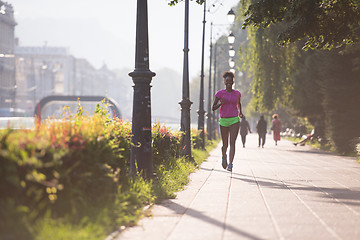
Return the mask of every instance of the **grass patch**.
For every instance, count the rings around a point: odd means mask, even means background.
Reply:
[[[49,218],[45,218],[37,223],[34,229],[37,229],[36,234],[35,240],[49,240],[47,239],[66,240],[72,239],[81,240],[94,240],[105,239],[107,235],[106,228],[102,227],[99,223],[93,222],[86,218],[82,219],[81,223],[77,224],[72,224],[68,221],[62,221],[58,219],[57,220]]]
[[[153,185],[157,201],[160,201],[164,199],[172,198],[176,197],[175,193],[178,191],[183,189],[185,185],[189,183],[189,174],[195,171],[201,163],[207,159],[211,150],[216,147],[218,140],[213,140],[211,141],[207,141],[205,150],[199,149],[192,149],[192,155],[195,161],[187,161],[182,158],[175,160],[175,159],[167,161],[166,164],[161,165],[156,169],[156,173],[159,179]]]

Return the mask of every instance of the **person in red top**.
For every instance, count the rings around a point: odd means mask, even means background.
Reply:
[[[240,125],[240,121],[239,117],[242,118],[243,117],[240,99],[241,99],[241,93],[237,90],[233,89],[232,87],[234,83],[234,74],[229,71],[225,71],[222,76],[223,77],[226,88],[218,91],[215,95],[215,98],[212,106],[212,110],[215,111],[220,107],[220,117],[219,121],[222,140],[222,164],[223,168],[229,170],[227,171],[232,171],[233,165],[233,161],[235,153],[235,145]],[[229,139],[230,136],[230,142],[229,165],[227,161],[227,151]]]
[[[271,117],[273,117],[272,123],[271,130],[273,130],[273,138],[275,142],[276,147],[277,146],[277,142],[281,140],[280,139],[281,125],[282,125],[280,120],[278,114],[275,114]]]

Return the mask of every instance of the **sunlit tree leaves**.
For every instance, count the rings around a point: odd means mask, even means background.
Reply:
[[[304,48],[327,49],[344,45],[356,43],[360,42],[360,5],[358,0],[263,0],[244,0],[242,2],[247,9],[245,13],[245,20],[242,28],[250,26],[262,27],[266,28],[273,24],[284,22],[287,26],[277,37],[277,42],[282,45],[288,43],[297,41],[300,39],[305,39]]]
[[[169,0],[169,5],[172,6],[173,6],[180,2],[185,1],[183,0],[171,0],[170,2]],[[195,0],[198,4],[202,4],[205,0]],[[189,0],[192,1],[194,0]]]

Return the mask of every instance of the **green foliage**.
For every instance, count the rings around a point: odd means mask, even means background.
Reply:
[[[200,133],[201,135],[201,131],[196,129],[191,129],[191,138],[192,144],[194,149],[201,149],[202,147],[202,139]]]
[[[110,105],[109,101],[108,103],[105,99],[101,101],[101,103],[96,105],[95,114],[97,114],[107,119],[108,120],[110,120],[110,114],[108,110],[110,106]],[[81,105],[77,105],[79,106],[80,109],[81,107]]]
[[[292,64],[296,50],[292,47],[283,48],[274,43],[277,35],[281,30],[284,27],[280,25],[265,29],[260,28],[258,29],[253,28],[248,32],[250,40],[247,51],[245,52],[247,55],[247,62],[250,66],[250,70],[253,76],[252,89],[253,97],[250,104],[257,111],[263,112],[270,109],[274,109],[277,104],[281,102],[288,102],[293,90],[289,77],[290,73],[294,71],[294,66]]]
[[[81,240],[97,240],[106,238],[107,233],[102,226],[98,223],[90,221],[88,218],[83,218],[79,224],[72,224],[71,221],[63,221],[56,219],[48,218],[44,218],[37,222],[35,228],[39,229],[34,240],[45,240],[49,239],[64,240],[72,239]]]
[[[164,125],[161,125],[158,121],[153,125],[152,130],[153,152],[153,163],[155,167],[162,164],[166,161],[171,158],[178,158],[180,154],[180,139],[181,135],[180,132],[173,132],[168,128]]]
[[[182,1],[185,1],[183,0],[172,0],[167,3],[171,6],[173,6],[177,4]],[[201,4],[206,0],[196,0],[196,3]],[[194,0],[190,0],[192,1]]]
[[[179,159],[173,159],[169,159],[163,164],[159,165],[154,168],[158,178],[154,186],[154,190],[159,200],[170,198],[175,198],[175,193],[183,188],[183,186],[187,184],[189,180],[188,175],[193,171],[195,167],[192,162],[187,161],[183,158]]]
[[[114,212],[117,226],[134,226],[142,215],[144,206],[153,203],[155,199],[152,188],[152,182],[146,181],[142,177],[137,177],[133,179],[128,179],[126,185],[129,187],[120,187],[119,192],[116,196],[114,207]]]
[[[301,52],[298,56],[295,62],[299,69],[293,73],[292,77],[294,89],[292,105],[295,114],[299,116],[306,116],[313,125],[317,125],[321,138],[329,140],[335,150],[341,153],[349,153],[355,150],[354,139],[360,135],[360,129],[356,121],[360,117],[357,104],[360,100],[358,93],[360,89],[358,78],[359,70],[357,67],[357,60],[360,52],[358,47],[348,47],[329,51],[316,52],[316,51]]]
[[[359,5],[353,1],[253,1],[243,1],[241,12],[248,7],[247,13],[248,18],[246,23],[250,42],[242,52],[245,56],[247,66],[253,77],[252,87],[253,97],[250,103],[252,108],[257,112],[270,112],[279,108],[284,110],[291,117],[307,118],[312,125],[316,126],[318,132],[325,143],[329,142],[339,153],[348,153],[353,152],[355,148],[354,139],[360,136],[360,130],[356,121],[359,117],[358,105],[360,88],[358,79],[359,73],[359,49],[358,36],[349,35],[346,29],[350,31],[359,31]],[[277,42],[287,34],[299,34],[291,40],[283,40],[291,42],[302,39],[295,44],[284,44],[280,48]],[[315,50],[301,51],[304,44],[308,47],[319,49],[332,49],[323,51]],[[351,46],[338,47],[350,39],[355,43]],[[308,21],[314,25],[304,29],[302,24]],[[337,21],[332,26],[328,26],[333,21]],[[312,36],[307,35],[311,31]],[[329,19],[330,15],[334,19]],[[316,36],[319,32],[321,36]]]
[[[194,162],[185,160],[184,158],[180,158],[181,139],[182,135],[181,132],[171,132],[166,126],[162,126],[158,123],[155,123],[153,127],[153,157],[154,169],[158,178],[154,186],[154,190],[158,199],[173,198],[175,192],[179,190],[188,183],[188,176],[195,168]],[[200,132],[191,128],[192,148],[195,149],[200,146]]]
[[[0,131],[0,206],[0,238],[30,239],[102,239],[110,232],[120,226],[132,226],[144,215],[143,207],[161,199],[172,197],[188,182],[190,173],[197,167],[194,163],[179,157],[181,132],[171,132],[168,128],[157,123],[153,125],[153,149],[154,169],[157,175],[156,179],[149,181],[137,176],[129,176],[129,164],[131,140],[131,124],[118,119],[111,119],[106,110],[106,102],[98,106],[94,117],[84,116],[80,103],[76,115],[71,114],[68,107],[64,107],[63,120],[49,119],[42,123],[38,122],[33,130],[4,130]],[[197,164],[204,160],[196,159]]]
[[[9,199],[0,199],[0,215],[2,219],[0,221],[0,239],[14,239],[14,235],[18,240],[32,240],[33,238],[29,230],[30,226],[31,226],[28,220],[23,216],[29,214],[29,208],[24,206],[19,205],[17,199],[13,199],[7,198]]]
[[[323,94],[321,91],[319,71],[319,65],[322,61],[323,57],[321,57],[313,51],[306,52],[300,52],[296,58],[294,63],[297,67],[291,76],[293,83],[294,88],[293,95],[292,106],[297,110],[297,115],[302,116],[306,116],[310,118],[319,120],[324,114],[322,104]],[[311,122],[315,122],[314,120]]]
[[[122,173],[126,172],[126,164],[121,154],[124,149],[129,149],[129,142],[123,143],[129,133],[122,138],[114,135],[125,128],[119,119],[109,126],[107,120],[104,116],[96,114],[92,117],[84,117],[80,107],[76,115],[72,116],[67,108],[65,108],[62,120],[49,119],[42,124],[38,123],[34,130],[5,130],[0,132],[1,151],[0,156],[1,171],[0,182],[1,191],[0,202],[1,206],[12,211],[26,216],[24,224],[32,224],[47,213],[54,217],[62,217],[72,214],[72,221],[79,221],[89,208],[99,206],[110,197],[116,193],[116,187]],[[1,227],[6,226],[3,221],[9,222],[7,218],[1,217]],[[1,234],[8,229],[1,229]],[[18,240],[23,238],[17,235]],[[18,227],[15,222],[13,227]]]
[[[244,0],[243,5],[247,10],[244,15],[246,16],[243,26],[243,28],[250,26],[261,27],[265,28],[274,24],[285,23],[286,27],[280,32],[276,40],[279,44],[283,45],[287,43],[295,42],[300,39],[305,40],[303,43],[305,49],[311,48],[322,49],[330,49],[348,44],[359,43],[360,19],[360,6],[359,1],[349,0],[336,1],[318,0],[311,1],[305,0],[296,1],[288,0]]]
[[[321,85],[324,98],[323,101],[323,105],[325,110],[326,124],[326,133],[336,150],[341,153],[348,153],[355,152],[355,146],[356,140],[360,135],[360,126],[358,123],[358,119],[360,119],[360,114],[359,107],[360,97],[359,93],[360,89],[360,83],[359,79],[360,73],[360,69],[356,67],[356,63],[360,55],[360,47],[352,47],[330,52],[326,54],[321,54],[324,60],[320,73],[321,75]]]
[[[173,198],[176,196],[175,193],[180,190],[188,183],[189,179],[189,173],[194,172],[197,167],[209,156],[208,152],[216,146],[218,142],[216,139],[211,141],[206,141],[206,151],[200,149],[192,148],[192,154],[195,161],[187,161],[183,158],[178,159],[170,158],[165,162],[161,165],[158,165],[154,168],[157,175],[157,179],[154,183],[154,190],[159,201],[160,200],[169,198]],[[193,133],[197,133],[194,130]]]
[[[201,149],[193,149],[192,154],[193,155],[196,166],[198,166],[204,161],[208,158],[209,154],[210,151],[217,146],[218,142],[218,140],[208,140],[205,145],[206,151],[205,151]]]

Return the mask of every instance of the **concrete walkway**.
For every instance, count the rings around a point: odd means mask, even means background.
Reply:
[[[255,239],[299,239],[303,240],[314,239],[349,239],[353,240],[360,239],[360,164],[353,158],[338,156],[307,147],[293,146],[291,142],[282,140],[275,146],[271,136],[267,134],[267,142],[264,149],[257,147],[257,135],[253,134],[247,136],[246,148],[242,148],[241,139],[237,139],[237,150],[232,174],[221,167],[221,160],[220,145],[212,151],[207,161],[203,163],[198,171],[191,175],[191,181],[184,191],[179,192],[176,199],[166,200],[160,205],[152,207],[152,217],[141,220],[139,226],[127,229],[113,239],[119,240],[145,240],[150,239],[163,240],[187,240],[202,239],[206,240]]]

